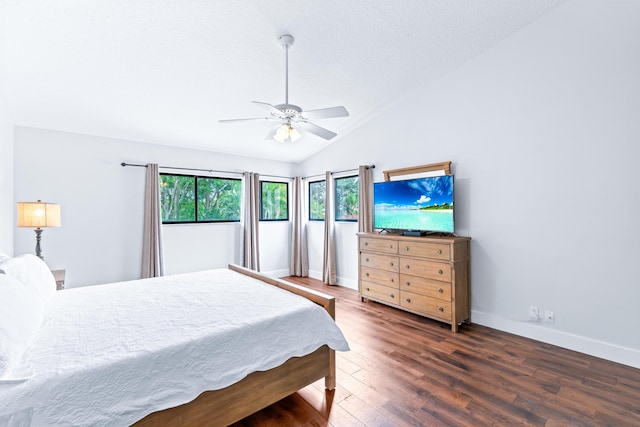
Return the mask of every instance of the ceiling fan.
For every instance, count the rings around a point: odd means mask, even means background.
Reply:
[[[308,132],[329,141],[338,134],[310,122],[309,120],[344,117],[350,116],[345,107],[339,106],[313,110],[303,111],[301,107],[293,104],[289,104],[288,93],[288,52],[294,41],[293,36],[287,34],[279,37],[278,42],[285,50],[285,103],[276,105],[272,105],[264,102],[252,101],[255,104],[269,112],[269,116],[255,118],[231,119],[219,120],[220,123],[225,123],[247,121],[260,121],[264,120],[280,122],[277,126],[268,133],[265,139],[269,140],[274,139],[280,142],[285,142],[287,139],[293,142],[301,137],[301,132]]]

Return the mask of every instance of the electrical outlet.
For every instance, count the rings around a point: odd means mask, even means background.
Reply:
[[[529,320],[532,321],[538,321],[539,319],[539,311],[538,307],[534,306],[530,306],[529,311]]]
[[[554,323],[555,317],[554,312],[552,311],[546,311],[545,314],[545,322],[550,323]]]

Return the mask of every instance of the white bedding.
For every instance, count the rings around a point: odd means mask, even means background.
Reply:
[[[56,293],[48,306],[38,336],[26,354],[34,376],[23,382],[0,385],[0,423],[32,417],[31,425],[75,425],[118,426],[129,425],[149,413],[191,401],[205,390],[221,389],[240,380],[251,372],[274,368],[292,357],[308,354],[325,344],[336,350],[345,351],[349,348],[339,328],[323,308],[303,298],[227,269],[209,271],[65,290]]]

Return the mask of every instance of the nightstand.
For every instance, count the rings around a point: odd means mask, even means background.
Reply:
[[[62,290],[64,289],[65,279],[65,270],[63,269],[61,270],[53,270],[51,271],[53,275],[56,282],[56,289],[58,290]]]

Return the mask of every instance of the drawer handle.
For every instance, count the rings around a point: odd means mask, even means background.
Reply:
[[[406,269],[410,269],[410,265],[408,264],[406,265],[405,266]]]
[[[407,246],[405,246],[405,251],[409,251],[409,247]]]
[[[440,254],[442,254],[442,250],[440,249],[438,249],[437,253]]]
[[[445,311],[444,310],[442,306],[440,306],[439,308],[438,306],[438,311],[441,312]]]
[[[370,291],[370,288],[368,287],[367,286],[366,291]]]
[[[442,294],[443,292],[443,288],[439,288],[438,290],[439,291],[437,292]]]
[[[390,244],[389,243],[388,248],[392,249],[394,247],[392,246],[394,245]]]
[[[393,267],[394,265],[394,263],[393,262],[389,262],[389,265]]]
[[[405,286],[410,286],[410,282],[408,281],[404,283],[407,285]]]
[[[365,275],[367,277],[369,277],[369,272],[366,272]]]
[[[367,246],[368,246],[368,242],[365,242],[364,245]]]
[[[368,262],[369,262],[369,258],[365,258],[365,261]]]
[[[395,295],[394,294],[390,294],[391,299],[392,298],[395,298]]]
[[[408,297],[406,300],[407,303],[410,303],[411,301],[410,297],[409,299]]]
[[[394,282],[394,278],[390,278],[390,282],[394,283],[392,282]]]
[[[442,275],[443,274],[443,270],[438,270],[438,274]]]

